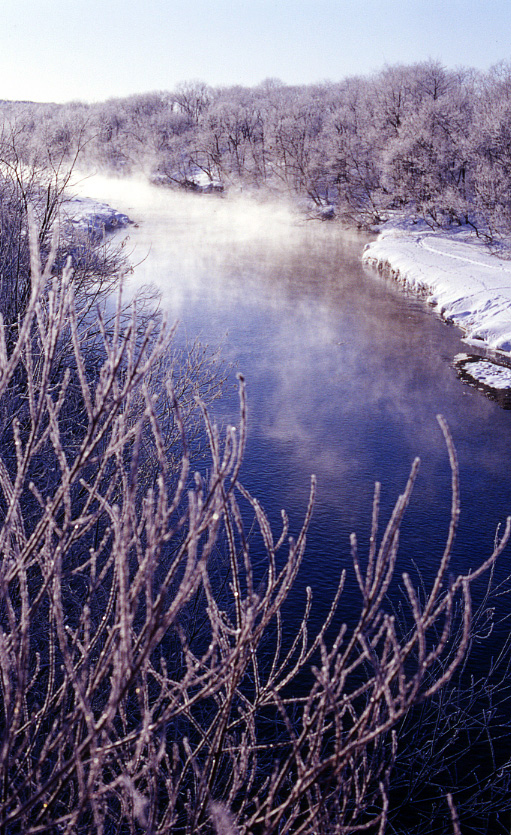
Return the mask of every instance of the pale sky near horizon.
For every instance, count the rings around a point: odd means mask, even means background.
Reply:
[[[500,61],[511,60],[511,0],[288,0],[0,0],[0,99],[45,101],[98,100],[157,90],[171,90],[181,81],[199,79],[214,86],[239,84],[252,86],[267,78],[278,78],[287,84],[311,83],[370,73],[388,64],[413,63],[433,58],[448,67],[462,66],[486,69]]]

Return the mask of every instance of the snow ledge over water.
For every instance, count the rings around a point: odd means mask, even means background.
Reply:
[[[128,226],[131,222],[128,216],[114,209],[106,203],[100,202],[96,199],[80,196],[67,197],[62,206],[62,213],[65,223],[69,226],[100,241],[105,233],[113,232]]]
[[[487,360],[483,368],[471,367],[470,374],[492,388],[511,388],[511,374],[506,375],[497,369],[505,367],[506,358],[511,360],[511,260],[505,260],[490,253],[487,247],[472,234],[464,230],[449,232],[431,230],[426,224],[409,221],[390,221],[382,228],[376,240],[367,245],[362,257],[364,261],[420,295],[437,308],[441,316],[464,331],[466,342],[502,353],[503,365],[494,364],[494,373],[489,373]],[[482,377],[475,377],[480,370]]]

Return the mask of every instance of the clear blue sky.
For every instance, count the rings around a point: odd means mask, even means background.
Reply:
[[[308,83],[373,72],[385,64],[412,63],[433,57],[448,67],[467,66],[485,69],[501,60],[511,60],[511,0],[287,0],[0,0],[0,98],[43,101],[98,100],[140,92],[171,89],[180,81],[198,79],[213,85],[253,85],[269,77],[279,78],[285,83]]]

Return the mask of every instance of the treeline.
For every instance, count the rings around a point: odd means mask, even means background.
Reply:
[[[511,65],[501,64],[484,73],[468,69],[448,70],[435,61],[405,66],[391,66],[370,77],[351,77],[340,82],[291,87],[270,79],[255,87],[212,88],[201,82],[182,83],[173,91],[151,93],[89,105],[77,102],[64,105],[3,102],[3,157],[15,146],[17,155],[26,162],[41,164],[43,155],[55,166],[78,159],[80,166],[93,166],[123,174],[143,172],[158,182],[193,187],[203,184],[263,188],[305,196],[319,207],[334,205],[339,216],[352,223],[375,223],[394,209],[421,216],[432,224],[470,224],[490,238],[507,234],[511,227]]]

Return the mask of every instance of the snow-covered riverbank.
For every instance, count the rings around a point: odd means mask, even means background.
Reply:
[[[105,233],[117,231],[128,226],[131,222],[127,215],[96,199],[82,196],[71,196],[64,201],[61,208],[64,223],[73,229],[86,234],[95,239],[101,240]]]
[[[497,388],[511,388],[511,369],[506,367],[511,360],[511,260],[504,260],[491,254],[480,240],[464,231],[450,233],[433,231],[424,224],[408,222],[386,224],[375,241],[367,245],[363,254],[363,261],[376,267],[406,287],[421,295],[435,307],[444,319],[453,323],[464,331],[466,342],[474,348],[487,348],[502,365],[495,366],[489,359],[477,364],[465,356],[458,358],[466,373],[486,386]]]

